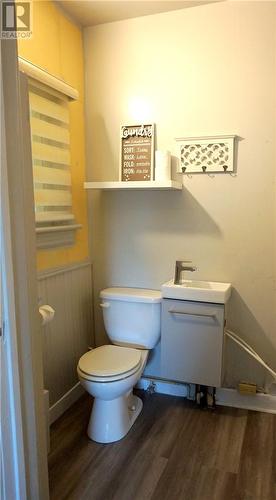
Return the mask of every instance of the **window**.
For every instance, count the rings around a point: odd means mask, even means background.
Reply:
[[[35,208],[35,215],[38,247],[42,248],[73,245],[74,241],[75,230],[82,227],[75,222],[72,206],[71,179],[70,144],[69,103],[68,96],[60,91],[60,86],[69,87],[64,83],[38,68],[28,63],[27,70],[29,78],[29,100],[33,169]],[[50,80],[50,83],[54,83],[53,87],[41,82]],[[38,79],[34,78],[34,70],[39,72]],[[32,71],[30,75],[29,65]]]

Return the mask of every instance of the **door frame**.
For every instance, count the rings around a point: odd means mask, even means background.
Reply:
[[[49,499],[47,460],[47,450],[43,393],[42,337],[38,306],[36,259],[36,244],[32,166],[27,77],[18,73],[17,44],[16,40],[1,40],[1,80],[3,91],[3,100],[2,104],[4,123],[4,134],[0,134],[5,146],[5,156],[2,167],[3,172],[1,189],[2,221],[1,228],[3,276],[4,319],[5,329],[1,341],[1,353],[6,369],[5,373],[7,405],[4,411],[13,416],[12,420],[5,419],[6,424],[11,426],[3,437],[3,424],[1,447],[5,454],[4,483],[8,489],[9,481],[16,477],[16,496],[11,496],[8,490],[9,498],[35,500],[45,500]],[[7,449],[9,435],[11,448]],[[6,461],[6,452],[10,460]]]
[[[1,343],[1,439],[1,462],[2,492],[3,498],[18,498],[21,491],[22,500],[26,499],[25,463],[23,451],[22,414],[20,400],[20,376],[17,363],[18,352],[16,328],[14,286],[11,244],[7,173],[6,150],[6,142],[4,120],[4,109],[1,105],[1,209],[0,232],[1,256],[1,326],[2,330]],[[1,77],[1,103],[3,103],[3,90]]]

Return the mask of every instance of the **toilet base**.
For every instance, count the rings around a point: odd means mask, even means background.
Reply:
[[[143,404],[141,399],[134,395],[131,392],[112,400],[103,400],[95,397],[87,431],[88,437],[92,440],[101,443],[109,443],[117,441],[123,438],[129,431],[142,410]]]

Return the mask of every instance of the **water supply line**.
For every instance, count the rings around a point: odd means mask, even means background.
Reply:
[[[259,355],[250,345],[235,333],[231,330],[225,329],[224,332],[227,337],[228,337],[237,344],[244,350],[252,357],[261,365],[267,370],[274,379],[276,382],[276,373]]]

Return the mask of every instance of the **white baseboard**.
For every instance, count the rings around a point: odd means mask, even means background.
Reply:
[[[216,392],[216,401],[217,405],[226,406],[256,411],[271,413],[276,414],[276,395],[272,395],[259,393],[255,395],[241,395],[236,389],[218,388]],[[155,383],[154,391],[158,393],[182,397],[187,397],[188,393],[188,384],[165,381],[152,378],[148,378],[142,377],[135,387],[146,390],[151,382]]]
[[[219,405],[232,407],[251,410],[270,413],[276,414],[276,396],[268,394],[258,393],[255,395],[241,395],[236,389],[220,388],[216,392],[216,403]]]
[[[217,405],[227,406],[232,407],[275,414],[276,414],[276,395],[263,394],[259,393],[251,396],[239,394],[238,390],[225,388],[218,388],[216,394],[216,401]],[[188,384],[185,384],[142,377],[135,387],[146,390],[151,382],[154,382],[155,386],[154,390],[158,393],[163,394],[182,397],[186,398],[188,395]],[[50,425],[56,420],[75,402],[84,394],[84,390],[79,382],[71,389],[58,401],[49,409],[49,423]]]
[[[151,378],[142,377],[138,382],[136,386],[138,388],[146,390],[152,381],[155,385],[154,390],[158,393],[182,397],[187,397],[188,393],[188,388],[187,384],[173,382],[160,380]]]
[[[78,383],[74,386],[59,400],[53,405],[50,407],[49,412],[49,421],[50,425],[55,421],[75,402],[83,395],[85,391],[78,381]]]

